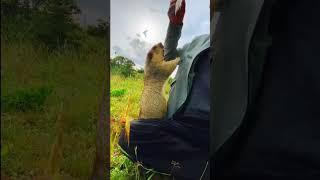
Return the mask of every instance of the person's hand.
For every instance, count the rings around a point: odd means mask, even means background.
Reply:
[[[175,12],[176,6],[176,1],[178,0],[170,0],[170,6],[168,12],[168,16],[171,23],[175,25],[181,25],[183,24],[183,20],[185,13],[185,0],[182,0],[182,4],[180,8],[177,12]]]

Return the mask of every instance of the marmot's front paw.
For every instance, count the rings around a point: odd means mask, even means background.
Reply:
[[[181,58],[177,58],[173,60],[167,61],[164,60],[164,45],[163,47],[162,43],[159,43],[152,47],[152,48],[148,53],[145,65],[145,73],[146,77],[150,78],[163,79],[167,79],[174,70],[179,62]]]

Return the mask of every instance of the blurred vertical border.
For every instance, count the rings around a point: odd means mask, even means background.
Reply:
[[[1,179],[109,179],[109,132],[110,100],[109,96],[110,86],[109,60],[110,54],[109,46],[110,34],[109,22],[110,16],[110,0],[1,0]]]

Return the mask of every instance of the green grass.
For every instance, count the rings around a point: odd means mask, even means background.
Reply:
[[[1,105],[6,108],[1,108],[1,174],[14,179],[32,179],[36,177],[44,175],[49,167],[50,152],[58,132],[63,128],[62,141],[62,145],[58,147],[62,151],[61,159],[55,162],[58,168],[58,173],[63,176],[73,179],[87,179],[90,175],[94,158],[95,148],[95,124],[97,116],[99,103],[102,93],[102,86],[105,70],[103,69],[106,56],[104,52],[86,52],[67,50],[64,52],[50,52],[45,48],[37,47],[32,44],[27,42],[13,43],[1,42]],[[58,119],[63,122],[63,126],[59,126]],[[106,49],[102,45],[100,49]]]
[[[133,163],[127,158],[123,155],[119,149],[117,144],[118,140],[118,136],[123,127],[119,121],[125,116],[126,110],[129,104],[127,115],[129,120],[138,118],[139,109],[140,105],[140,99],[143,88],[143,74],[138,72],[135,76],[126,78],[118,74],[112,73],[111,76],[111,96],[110,101],[111,125],[111,138],[110,142],[111,164],[111,170],[110,172],[112,180],[119,180],[142,179],[146,179],[139,177],[138,165]],[[169,91],[169,86],[167,83],[166,90],[167,96]]]
[[[40,87],[42,88],[32,89],[20,89],[15,92],[5,95],[1,97],[1,103],[2,111],[5,112],[9,112],[9,111],[13,112],[17,111],[21,111],[26,112],[24,111],[32,110],[36,111],[39,110],[43,110],[45,102],[45,101],[52,92],[52,89],[47,87]]]
[[[142,92],[143,84],[143,78],[142,74],[139,74],[134,77],[130,77],[126,78],[122,76],[118,75],[111,74],[111,85],[110,83],[111,91],[111,98],[110,105],[111,109],[110,110],[111,116],[118,119],[121,115],[128,104],[129,97],[131,100],[131,107],[129,112],[129,116],[132,117],[137,117],[138,115],[139,109],[139,105],[140,97]],[[121,95],[116,95],[116,96],[112,94],[123,94]]]
[[[139,102],[143,86],[143,75],[139,74],[133,77],[126,78],[120,75],[112,73],[111,76],[110,86],[111,90],[110,107],[111,119],[115,120],[111,122],[111,137],[110,141],[111,167],[110,175],[112,180],[120,180],[135,179],[136,174],[136,168],[134,164],[121,153],[117,145],[119,133],[122,131],[122,127],[119,121],[125,114],[125,110],[130,103],[130,106],[128,112],[128,117],[133,118],[137,118],[139,110]]]
[[[104,66],[106,54],[97,50],[91,52],[83,51],[50,52],[45,48],[37,47],[27,42],[2,43],[1,50],[1,166],[1,174],[12,179],[31,179],[46,174],[50,165],[57,169],[59,174],[70,179],[88,179],[90,175],[95,151],[95,144],[96,120],[102,93],[102,85],[105,73]],[[118,136],[122,128],[119,122],[124,115],[129,103],[128,118],[133,119],[138,117],[140,98],[143,86],[143,74],[137,72],[135,76],[126,78],[117,74],[111,74],[111,110],[111,118],[115,121],[111,121],[111,145],[110,149],[111,157],[111,178],[115,180],[122,180],[139,179],[138,166],[134,164],[121,153],[117,146]],[[53,145],[59,132],[63,132],[62,137],[62,144],[58,147],[62,157],[54,162],[50,162]],[[167,86],[166,93],[170,90]]]

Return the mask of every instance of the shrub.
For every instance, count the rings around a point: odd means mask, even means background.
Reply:
[[[97,21],[97,25],[89,25],[87,28],[87,33],[94,36],[101,37],[106,37],[107,35],[107,33],[109,29],[109,24],[106,20],[102,19],[98,19]]]
[[[137,70],[137,73],[139,73],[143,74],[144,73],[144,69],[142,68],[141,68]]]
[[[28,40],[43,44],[52,50],[59,49],[66,47],[78,48],[82,42],[82,34],[87,34],[80,27],[78,23],[73,18],[81,13],[79,8],[74,0],[54,0],[32,1],[32,3],[28,0],[1,0],[1,24],[3,28],[1,30],[1,35],[7,40],[23,41]]]
[[[118,89],[114,90],[111,90],[110,95],[112,97],[121,97],[125,95],[127,91],[126,89]]]
[[[24,112],[29,110],[33,110],[37,111],[39,110],[43,110],[43,107],[48,96],[53,92],[51,88],[43,87],[35,89],[34,88],[30,89],[21,89],[7,95],[1,96],[1,102],[2,110],[3,112],[14,111],[20,111]]]
[[[133,67],[135,66],[134,62],[131,60],[127,58],[120,56],[118,56],[112,59],[111,58],[110,65],[113,72],[118,73],[126,77],[133,76],[135,73],[136,72]]]

